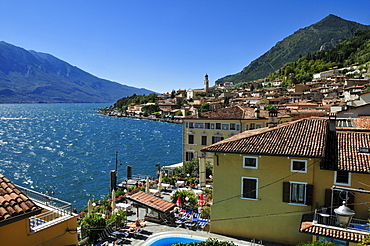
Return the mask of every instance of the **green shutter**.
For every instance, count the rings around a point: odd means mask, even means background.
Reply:
[[[313,188],[314,186],[310,184],[307,184],[306,187],[306,205],[312,205],[313,201]]]
[[[283,202],[289,203],[290,201],[290,183],[288,182],[283,182]]]
[[[325,189],[325,202],[324,206],[329,208],[331,207],[331,203],[332,191],[331,189]]]

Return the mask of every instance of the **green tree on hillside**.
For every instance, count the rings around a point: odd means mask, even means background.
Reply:
[[[368,64],[370,60],[370,30],[365,30],[360,32],[356,32],[355,36],[341,43],[329,50],[320,51],[313,54],[307,54],[307,56],[301,57],[296,61],[294,62],[287,63],[278,70],[268,76],[268,81],[272,81],[276,79],[284,79],[289,84],[303,83],[312,80],[313,74],[336,68],[341,68],[353,64]],[[356,77],[356,74],[352,75]]]

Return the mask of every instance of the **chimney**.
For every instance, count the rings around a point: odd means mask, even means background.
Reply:
[[[199,108],[197,111],[197,118],[201,118],[201,110]]]
[[[260,110],[257,108],[254,109],[255,114],[255,118],[260,118]]]
[[[272,110],[270,110],[269,113],[269,117],[268,126],[269,128],[274,127],[278,126],[277,125],[277,118],[278,112],[274,109]]]
[[[336,122],[337,114],[334,112],[330,112],[329,115],[329,131],[334,132],[336,131]]]

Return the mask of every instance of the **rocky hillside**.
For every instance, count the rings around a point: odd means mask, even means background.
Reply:
[[[356,30],[361,30],[370,29],[370,26],[364,25],[354,22],[345,20],[335,15],[330,15],[320,21],[303,29],[300,29],[291,35],[279,42],[267,52],[252,62],[240,72],[236,74],[226,76],[216,81],[216,84],[227,81],[236,83],[254,80],[264,78],[281,67],[286,63],[296,61],[300,56],[304,56],[309,53],[313,53],[320,50],[326,50],[349,38],[353,37]]]

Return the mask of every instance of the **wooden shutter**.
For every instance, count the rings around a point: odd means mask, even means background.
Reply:
[[[325,202],[324,206],[329,208],[331,207],[331,203],[332,191],[331,189],[325,189]]]
[[[289,203],[290,201],[290,183],[288,182],[283,182],[283,202]]]
[[[307,184],[306,187],[306,205],[312,205],[313,201],[313,188],[314,186],[310,184]]]

